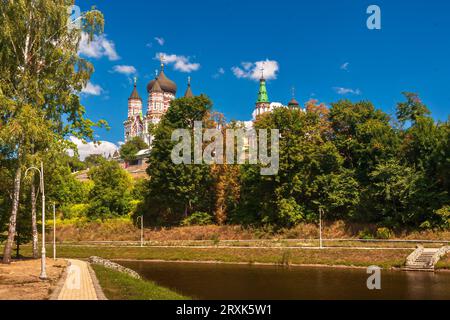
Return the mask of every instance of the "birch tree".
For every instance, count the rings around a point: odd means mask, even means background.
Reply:
[[[91,41],[95,35],[103,32],[104,21],[103,16],[98,10],[92,9],[81,17],[81,28],[68,27],[69,9],[74,4],[74,0],[1,0],[0,15],[0,97],[0,149],[8,149],[10,158],[15,162],[11,212],[9,220],[8,237],[4,248],[3,263],[11,263],[11,249],[14,242],[21,187],[25,165],[43,159],[47,151],[55,146],[64,145],[66,138],[70,135],[86,139],[93,139],[93,129],[94,125],[103,126],[106,122],[95,123],[84,117],[85,109],[81,102],[78,94],[87,83],[93,71],[93,66],[77,54],[82,32],[87,32]]]

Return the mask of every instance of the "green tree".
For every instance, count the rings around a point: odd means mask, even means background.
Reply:
[[[408,102],[398,104],[398,114],[405,117],[398,119],[404,122],[409,121],[411,125],[401,132],[403,141],[399,153],[403,161],[420,173],[421,179],[419,185],[420,191],[414,199],[414,206],[421,212],[417,222],[421,222],[428,226],[433,226],[438,225],[441,220],[436,213],[440,209],[450,204],[449,196],[450,188],[450,172],[449,168],[450,160],[450,130],[449,121],[443,122],[435,122],[429,115],[428,107],[422,103],[417,95],[413,94],[407,94]]]
[[[343,159],[332,142],[328,140],[329,133],[328,126],[324,125],[323,112],[304,112],[299,109],[291,109],[281,108],[262,116],[255,123],[255,129],[280,129],[280,164],[278,176],[261,176],[258,166],[247,165],[243,167],[242,179],[243,183],[241,195],[242,201],[236,220],[255,223],[266,223],[281,227],[293,226],[302,221],[315,221],[318,217],[318,209],[324,207],[336,216],[344,217],[354,210],[355,204],[358,200],[357,193],[358,184],[353,177],[353,173],[343,168]],[[339,184],[340,180],[346,183]]]
[[[400,140],[397,133],[390,124],[390,117],[382,111],[375,109],[372,103],[365,101],[354,103],[347,100],[343,100],[332,104],[330,111],[329,117],[333,134],[332,141],[344,158],[344,165],[347,169],[354,170],[358,179],[363,186],[369,183],[368,175],[377,164],[387,161],[397,156]]]
[[[87,168],[91,168],[102,165],[103,164],[108,161],[104,158],[104,156],[100,154],[91,154],[85,158],[84,163]]]
[[[90,192],[89,197],[89,208],[88,213],[90,218],[95,219],[106,219],[129,214],[131,209],[131,194],[133,183],[131,176],[124,170],[120,166],[116,161],[107,161],[97,167],[92,168],[88,174],[90,179],[94,182],[94,186]]]
[[[368,195],[369,199],[373,206],[373,211],[376,215],[373,221],[382,223],[390,227],[408,226],[420,224],[421,212],[420,207],[416,206],[417,202],[417,197],[422,198],[420,194],[421,190],[420,186],[420,182],[423,177],[421,172],[417,172],[412,168],[401,164],[395,160],[391,160],[383,164],[378,164],[370,176],[371,185],[370,183]]]
[[[148,189],[148,194],[139,209],[139,214],[145,214],[147,222],[162,225],[178,224],[185,218],[195,212],[213,212],[213,196],[210,191],[213,183],[209,166],[205,164],[197,165],[173,164],[171,157],[172,148],[178,143],[171,141],[173,129],[194,129],[194,121],[202,121],[204,129],[210,126],[210,112],[212,103],[205,95],[191,98],[182,98],[174,100],[161,122],[155,129],[155,137],[147,171],[149,176]]]
[[[407,122],[415,123],[418,119],[427,116],[431,114],[429,110],[425,104],[421,100],[418,95],[419,94],[408,92],[401,93],[404,95],[407,101],[405,102],[398,103],[397,108],[397,119],[403,124]]]
[[[149,146],[139,137],[134,137],[121,146],[120,151],[121,158],[125,161],[129,162],[137,160],[136,159],[136,154],[140,151],[146,149],[148,149]]]
[[[67,10],[74,1],[58,0],[25,0],[23,1],[4,1],[0,7],[0,62],[0,73],[2,77],[0,84],[0,145],[4,145],[10,151],[9,156],[15,159],[14,170],[14,183],[8,235],[4,250],[3,263],[11,263],[11,250],[16,232],[17,215],[19,207],[22,175],[24,166],[42,158],[48,148],[63,143],[68,134],[82,138],[86,137],[93,139],[93,122],[84,117],[85,110],[77,94],[87,83],[93,70],[92,65],[78,56],[78,47],[82,31],[87,32],[91,40],[95,33],[103,32],[103,15],[96,10],[85,13],[82,30],[67,27]],[[104,121],[97,124],[104,125]]]

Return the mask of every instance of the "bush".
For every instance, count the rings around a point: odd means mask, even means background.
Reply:
[[[66,219],[74,219],[79,218],[86,217],[88,212],[89,206],[88,204],[75,204],[73,205],[69,205],[65,206],[61,209],[63,214],[63,218]]]
[[[450,227],[450,206],[444,206],[444,207],[436,211],[435,212],[435,213],[439,218],[442,222],[442,224],[441,224],[444,228],[449,229]]]
[[[390,229],[389,228],[381,227],[383,228],[378,228],[376,232],[376,238],[378,239],[382,239],[386,240],[391,238],[392,237],[392,233]]]
[[[366,228],[358,233],[358,238],[361,239],[366,240],[370,240],[374,239],[374,237],[372,233],[369,229]]]
[[[181,225],[184,226],[203,226],[208,225],[213,223],[213,217],[207,213],[201,212],[195,212],[190,216],[182,221]]]

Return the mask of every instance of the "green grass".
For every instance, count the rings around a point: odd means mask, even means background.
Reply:
[[[128,275],[97,265],[92,265],[101,286],[106,297],[110,300],[188,300],[189,298],[181,295],[170,290],[159,286],[152,282],[148,281],[135,279]]]
[[[99,246],[72,246],[64,245],[57,248],[57,257],[62,258],[71,258],[86,259],[92,256],[98,256],[112,260],[126,259],[139,260],[191,261],[213,261],[233,263],[242,263],[293,264],[337,265],[366,267],[372,265],[377,265],[384,268],[401,267],[412,250],[395,249],[389,250],[372,249],[368,250],[346,249],[328,249],[324,250],[312,249],[287,249],[265,248],[189,248],[121,247]],[[26,256],[31,255],[31,248],[23,245],[21,253]],[[47,252],[52,252],[50,245]]]
[[[441,259],[436,266],[436,269],[445,269],[450,270],[450,253],[449,253]]]

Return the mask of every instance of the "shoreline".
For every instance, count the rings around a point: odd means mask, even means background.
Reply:
[[[114,261],[121,262],[139,262],[162,263],[187,264],[196,264],[215,265],[213,264],[222,265],[228,265],[251,266],[257,266],[278,267],[287,269],[291,267],[300,268],[325,268],[348,269],[367,269],[366,267],[358,266],[335,265],[307,264],[292,264],[286,265],[273,263],[253,262],[229,262],[210,260],[201,261],[203,260],[196,261],[190,260],[174,260],[146,259],[142,260],[132,259],[114,259]],[[395,269],[402,270],[399,268],[392,268]]]
[[[273,263],[249,262],[229,262],[205,260],[206,261],[179,260],[172,260],[150,259],[145,259],[141,260],[135,259],[114,259],[114,261],[121,262],[138,262],[161,263],[188,264],[222,265],[252,266],[257,266],[278,267],[288,269],[292,267],[297,268],[307,268],[348,269],[355,269],[364,270],[368,267],[349,265],[337,265],[315,264],[293,264],[285,265]],[[381,267],[382,270],[389,271],[400,271],[409,272],[398,267],[383,268]],[[450,269],[437,269],[433,272],[450,272]]]

